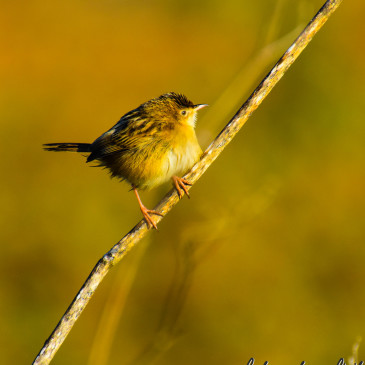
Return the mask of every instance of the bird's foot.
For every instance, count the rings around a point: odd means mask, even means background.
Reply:
[[[181,178],[177,176],[173,176],[172,179],[179,196],[180,200],[183,197],[184,193],[186,194],[189,199],[190,197],[190,196],[187,189],[187,186],[191,186],[192,184],[187,180],[183,178]]]
[[[132,187],[133,189],[137,198],[140,208],[149,229],[153,227],[153,228],[157,230],[157,226],[156,224],[150,215],[151,214],[160,215],[158,216],[163,216],[163,214],[158,212],[154,210],[150,210],[144,206],[139,196],[137,189],[133,185]]]
[[[150,210],[148,209],[144,206],[140,206],[141,211],[147,223],[149,229],[153,227],[153,228],[157,230],[157,226],[155,222],[151,216],[149,215],[151,214],[160,215],[158,216],[162,216],[164,215],[154,210]]]

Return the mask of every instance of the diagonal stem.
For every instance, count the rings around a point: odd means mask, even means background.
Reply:
[[[200,159],[184,177],[187,180],[193,184],[197,181],[233,138],[277,83],[323,25],[343,0],[327,0],[322,7],[276,64],[213,142],[209,146]],[[65,339],[97,288],[112,266],[118,263],[136,244],[149,230],[144,220],[139,223],[108,252],[100,259],[76,296],[37,356],[33,364],[40,365],[48,365]],[[166,195],[154,209],[164,215],[180,200],[174,188]],[[157,223],[164,217],[156,216],[155,221]]]

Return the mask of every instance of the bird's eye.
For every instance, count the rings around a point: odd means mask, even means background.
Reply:
[[[186,110],[182,110],[181,113],[181,115],[185,116],[187,114]]]

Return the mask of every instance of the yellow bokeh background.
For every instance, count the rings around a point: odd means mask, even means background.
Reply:
[[[159,232],[150,232],[106,278],[55,357],[53,364],[245,364],[254,356],[256,363],[285,364],[336,364],[340,357],[347,357],[359,336],[365,337],[365,175],[364,66],[364,1],[345,1],[224,152],[191,190],[191,200],[183,199],[159,225]],[[0,302],[2,324],[0,329],[1,357],[4,364],[30,364],[99,258],[141,219],[138,205],[127,184],[110,179],[104,170],[88,167],[81,155],[43,152],[41,144],[53,142],[91,142],[115,123],[126,112],[167,91],[184,92],[192,101],[211,105],[200,113],[196,132],[204,150],[321,5],[324,0],[274,1],[224,0],[169,0],[39,1],[2,2],[0,16],[0,145],[2,158],[0,194],[1,253]],[[141,194],[145,204],[151,209],[171,186],[166,186]],[[359,360],[365,360],[365,344],[360,343]]]

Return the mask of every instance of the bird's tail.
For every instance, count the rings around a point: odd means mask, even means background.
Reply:
[[[52,143],[48,144],[44,144],[43,146],[44,150],[49,151],[59,152],[63,151],[72,152],[91,152],[90,149],[91,144],[85,143]]]

